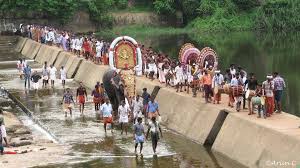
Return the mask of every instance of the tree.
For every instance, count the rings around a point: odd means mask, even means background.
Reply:
[[[153,3],[155,11],[159,14],[167,15],[171,15],[175,13],[176,11],[175,0],[155,0]]]
[[[240,10],[249,10],[259,5],[260,5],[260,0],[232,0],[237,6]]]
[[[199,9],[200,3],[201,0],[181,0],[182,11],[184,15],[186,21],[189,21],[193,19],[198,16],[197,11],[198,7]]]

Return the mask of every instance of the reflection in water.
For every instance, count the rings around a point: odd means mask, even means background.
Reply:
[[[144,167],[145,165],[144,159],[142,155],[140,157],[136,156],[138,157],[135,157],[135,162],[138,168],[139,167]]]
[[[73,122],[72,118],[66,118],[64,122],[66,124],[64,126],[68,127],[72,127],[73,123]]]
[[[300,69],[300,58],[298,48],[300,44],[300,32],[293,32],[286,34],[276,33],[278,34],[267,34],[261,33],[259,34],[251,32],[239,32],[227,33],[201,34],[178,35],[166,36],[160,36],[134,37],[143,43],[147,46],[152,46],[156,51],[160,51],[169,55],[174,58],[178,58],[178,54],[181,46],[185,43],[190,42],[200,49],[208,46],[214,49],[217,53],[219,57],[219,64],[222,71],[224,72],[227,67],[232,63],[240,65],[248,72],[254,72],[261,83],[267,74],[277,71],[283,76],[286,81],[287,87],[284,92],[283,103],[283,107],[286,112],[300,116],[300,86],[298,85],[300,81],[299,75]]]

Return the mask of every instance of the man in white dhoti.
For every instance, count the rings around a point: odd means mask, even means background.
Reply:
[[[57,69],[52,65],[50,67],[49,74],[51,82],[51,86],[54,87],[54,83],[56,79],[56,73]]]
[[[66,72],[63,65],[60,70],[60,77],[62,82],[62,86],[65,87],[66,73]]]
[[[182,86],[184,82],[184,80],[183,69],[181,64],[180,61],[176,67],[175,66],[175,70],[176,82],[175,80],[177,90],[175,91],[178,92],[180,86],[180,92],[182,92]]]

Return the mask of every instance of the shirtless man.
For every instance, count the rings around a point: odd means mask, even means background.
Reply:
[[[79,110],[81,114],[82,115],[83,115],[84,109],[85,101],[88,101],[87,95],[86,88],[84,87],[82,82],[80,82],[80,86],[77,90],[76,97],[77,98],[76,101],[77,102],[79,103]]]

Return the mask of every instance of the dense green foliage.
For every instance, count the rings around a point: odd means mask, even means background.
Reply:
[[[74,14],[78,10],[84,10],[89,12],[91,20],[95,22],[100,27],[104,27],[108,28],[112,27],[113,20],[109,13],[122,11],[129,12],[153,11],[163,16],[175,17],[178,11],[182,11],[184,24],[189,28],[201,31],[219,31],[223,30],[232,31],[251,30],[255,29],[264,30],[274,30],[287,31],[291,29],[300,30],[300,0],[30,0],[0,0],[0,9],[2,14],[14,15],[17,17],[24,16],[28,18],[45,18],[56,19],[62,24],[66,23]]]
[[[77,10],[84,10],[89,12],[91,20],[95,22],[98,26],[103,27],[112,27],[112,19],[108,12],[113,9],[117,8],[119,9],[123,9],[127,7],[127,0],[0,0],[0,4],[1,16],[10,15],[14,15],[9,17],[24,18],[28,18],[32,19],[41,18],[56,19],[59,23],[63,24],[69,21]]]
[[[259,11],[257,17],[257,24],[258,28],[263,29],[282,30],[280,31],[289,30],[300,30],[300,1],[298,0],[270,0],[262,6]]]
[[[197,18],[192,21],[189,25],[190,28],[194,28],[200,31],[217,31],[224,30],[231,31],[254,30],[252,29],[261,30],[285,31],[292,30],[300,30],[300,1],[290,0],[267,0],[263,1],[255,0],[224,0],[220,1],[214,0],[201,0],[200,6],[197,8],[198,14]]]
[[[24,0],[3,0],[1,1],[0,2],[0,9],[3,14],[15,15],[15,17],[30,17],[35,18],[33,17],[50,18],[57,18],[59,22],[64,23],[71,18],[74,12],[77,8],[79,4],[75,2],[78,0],[34,0],[30,1]]]

